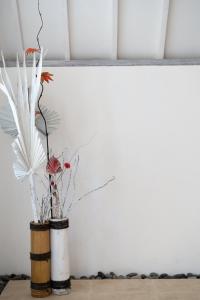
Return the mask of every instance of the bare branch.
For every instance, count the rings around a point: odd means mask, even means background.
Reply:
[[[107,185],[116,179],[114,175],[113,177],[106,181],[105,183],[98,187],[91,190],[84,194],[75,201],[75,203],[79,202],[80,201],[84,198],[95,192],[100,190],[107,186]],[[72,207],[74,202],[74,201],[72,201],[68,209],[68,211],[69,213]]]
[[[76,165],[75,166],[75,170],[73,178],[73,185],[75,191],[76,188],[76,177],[78,170],[79,161],[80,161],[79,155],[77,155]]]

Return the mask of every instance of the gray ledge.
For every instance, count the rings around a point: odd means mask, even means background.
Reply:
[[[70,61],[62,60],[44,60],[43,62],[43,66],[48,67],[76,67],[109,66],[167,66],[196,65],[200,65],[200,58],[182,58],[178,59],[120,59],[116,60],[102,59],[94,59],[68,60]],[[15,67],[16,65],[16,61],[7,60],[6,62],[6,66],[9,67]],[[27,61],[27,66],[31,66],[32,65],[32,61]],[[0,67],[2,67],[2,62],[0,62]]]

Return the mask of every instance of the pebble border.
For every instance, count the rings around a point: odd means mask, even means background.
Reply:
[[[187,274],[182,273],[173,275],[168,275],[170,274],[164,273],[160,274],[153,272],[148,275],[135,273],[133,272],[126,275],[118,275],[113,272],[108,273],[104,273],[100,271],[96,275],[86,276],[76,277],[72,275],[71,275],[70,279],[75,280],[90,280],[95,279],[99,280],[110,279],[200,279],[200,274],[187,273]],[[0,275],[0,295],[3,290],[8,282],[8,281],[13,280],[30,280],[30,276],[23,274],[18,275],[14,274],[10,274],[12,275]]]

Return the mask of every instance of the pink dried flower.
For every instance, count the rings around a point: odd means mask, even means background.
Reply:
[[[65,162],[64,164],[64,168],[69,169],[71,166],[69,162]]]
[[[48,173],[52,175],[54,175],[60,172],[62,172],[62,170],[61,165],[59,161],[56,157],[52,156],[49,160],[49,162],[47,164],[46,169],[47,173]]]

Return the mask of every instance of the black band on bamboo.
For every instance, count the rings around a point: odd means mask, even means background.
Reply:
[[[38,290],[43,290],[51,288],[51,282],[49,281],[50,282],[42,283],[35,283],[31,282],[31,289]]]
[[[50,224],[48,223],[40,224],[42,223],[32,223],[31,221],[30,225],[30,229],[34,231],[45,231],[50,229]]]
[[[54,289],[64,289],[71,288],[71,282],[69,278],[68,280],[62,281],[53,281],[52,279],[51,283],[51,287]]]
[[[69,227],[69,221],[67,218],[66,220],[52,221],[50,219],[50,228],[53,229],[59,230],[64,229]]]
[[[47,252],[47,253],[36,254],[34,253],[30,253],[30,259],[34,261],[43,261],[47,260],[51,258],[51,252]]]

